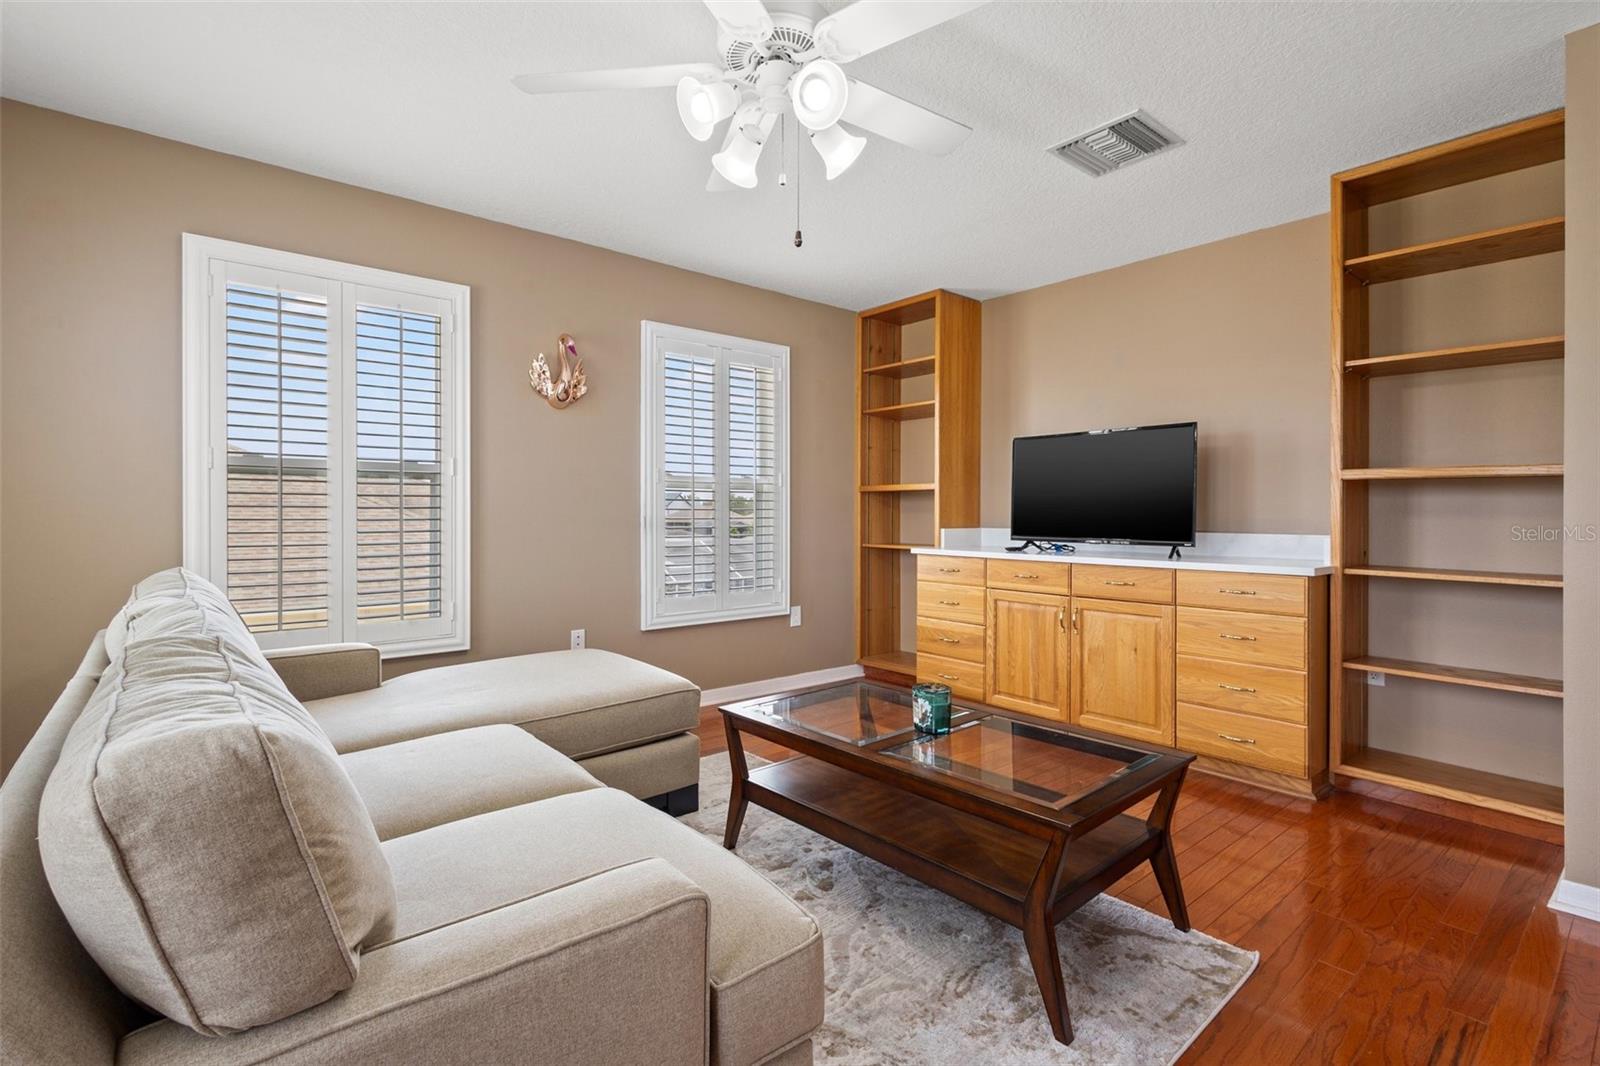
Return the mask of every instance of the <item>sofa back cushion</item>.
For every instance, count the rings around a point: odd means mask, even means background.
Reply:
[[[392,879],[368,814],[326,737],[278,679],[230,610],[223,611],[190,574],[168,602],[139,607],[143,596],[130,600],[125,641],[68,736],[41,799],[38,845],[51,889],[79,939],[119,989],[150,1007],[201,1032],[216,1035],[269,1023],[321,1002],[351,985],[356,975],[361,947],[384,939],[393,927],[395,900]]]

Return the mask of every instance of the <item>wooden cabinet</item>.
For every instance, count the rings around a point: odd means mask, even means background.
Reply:
[[[1174,612],[1171,606],[1109,600],[1074,598],[1071,607],[1072,664],[1071,671],[1071,721],[1082,726],[1167,746],[1174,742]]]
[[[1069,602],[1065,596],[992,589],[988,590],[987,651],[987,701],[996,706],[1048,718],[1064,720],[1068,717],[1070,656],[1067,617]]]
[[[1144,742],[1173,746],[1200,754],[1199,768],[1303,795],[1327,790],[1327,692],[1324,678],[1327,638],[1327,579],[1297,576],[1075,563],[1033,557],[979,558],[929,554],[918,556],[917,678],[948,684],[956,697]]]

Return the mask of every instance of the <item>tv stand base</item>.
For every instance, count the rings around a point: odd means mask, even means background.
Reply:
[[[1171,547],[1168,558],[1170,560],[1176,559],[1181,560],[1182,556],[1178,546],[1175,545]]]

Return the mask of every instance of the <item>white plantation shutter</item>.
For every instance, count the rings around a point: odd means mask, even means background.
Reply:
[[[354,588],[355,618],[360,639],[376,641],[393,632],[439,629],[435,622],[447,621],[444,597],[445,471],[444,460],[443,357],[446,310],[433,301],[403,301],[390,307],[375,303],[385,295],[357,289],[354,316]]]
[[[728,417],[726,437],[728,449],[728,529],[727,580],[730,595],[744,604],[772,603],[779,586],[779,492],[777,440],[777,402],[778,376],[773,365],[749,353],[731,352],[727,366]]]
[[[185,235],[185,564],[218,581],[264,647],[358,639],[378,645],[391,655],[467,648],[466,340],[455,331],[467,308],[467,290],[460,286]]]
[[[224,287],[221,310],[225,354],[226,500],[224,588],[249,628],[256,633],[328,629],[330,616],[332,534],[329,507],[330,452],[329,369],[329,302],[326,288],[316,280],[256,271],[235,271]]]
[[[787,348],[648,322],[643,325],[642,358],[643,376],[641,608],[642,626],[647,629],[786,613],[788,609],[787,404],[784,378]]]
[[[718,560],[717,518],[722,503],[718,489],[716,450],[716,360],[713,352],[700,346],[675,346],[664,354],[661,361],[662,427],[660,483],[661,527],[661,551],[658,574],[665,611],[681,612],[715,604]]]

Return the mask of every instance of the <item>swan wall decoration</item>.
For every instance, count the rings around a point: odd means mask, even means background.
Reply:
[[[555,409],[563,409],[584,396],[587,389],[582,360],[578,355],[574,339],[564,332],[558,339],[559,377],[553,377],[545,355],[542,351],[530,366],[529,379],[534,391],[544,398]]]

